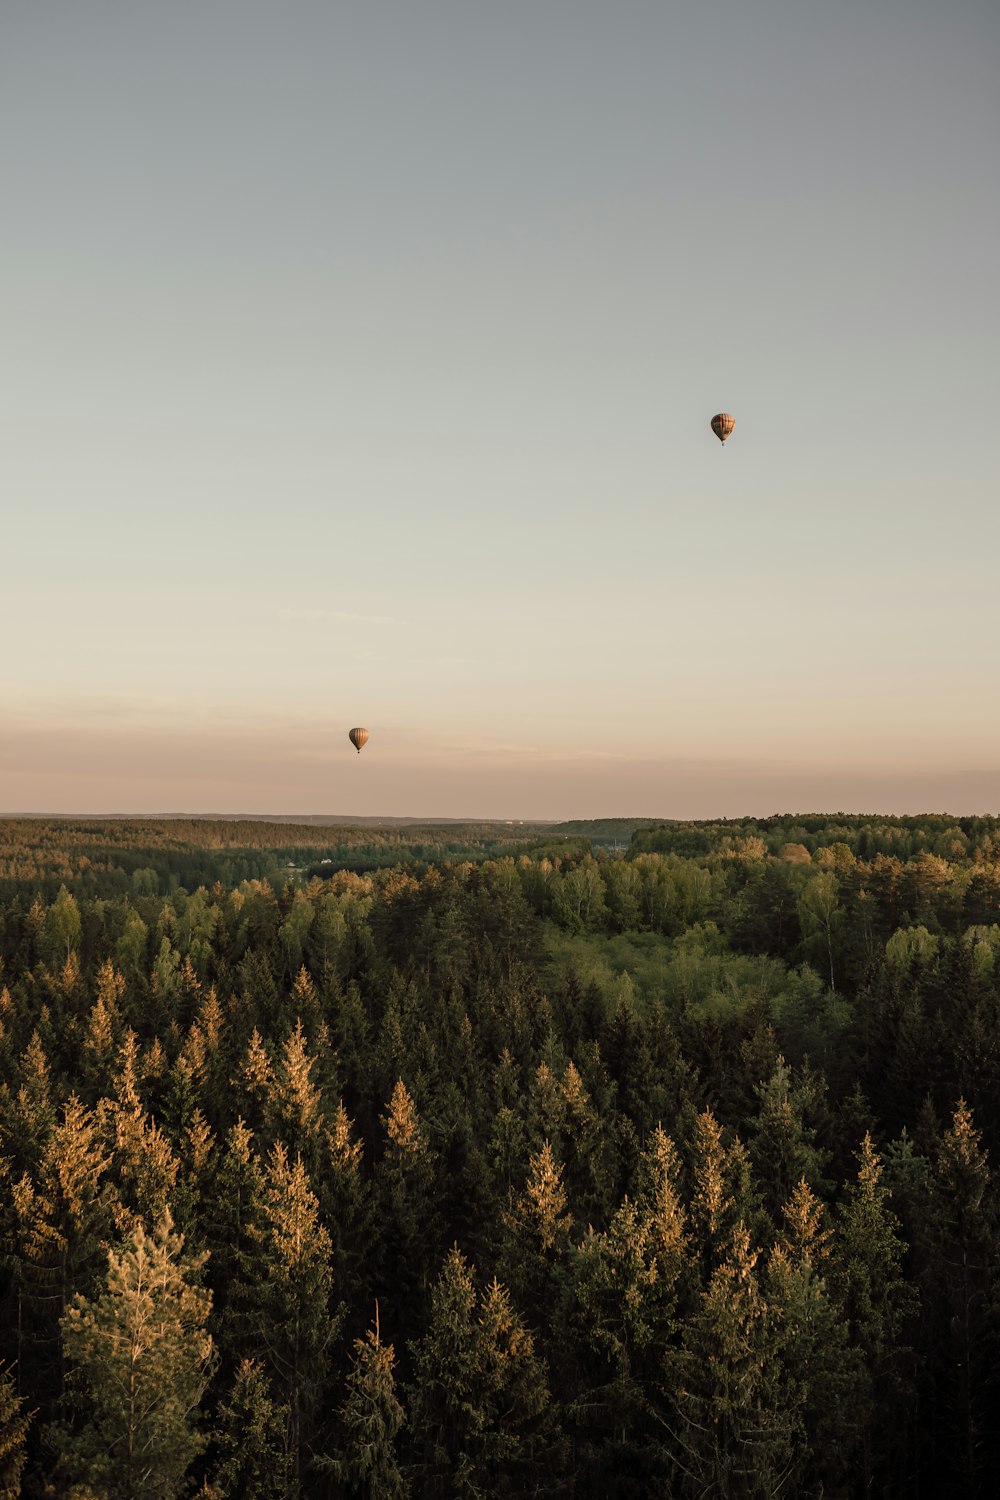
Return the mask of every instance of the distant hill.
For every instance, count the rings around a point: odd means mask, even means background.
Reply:
[[[589,839],[593,842],[602,843],[628,842],[636,830],[663,826],[669,819],[648,818],[613,818],[573,820],[547,825],[546,832],[552,834],[566,834]]]
[[[224,813],[152,812],[60,813],[28,812],[0,813],[0,820],[35,819],[51,823],[80,825],[113,822],[147,823],[168,821],[211,822],[234,824],[247,822],[329,827],[401,827],[474,826],[540,828],[551,829],[552,820],[541,820],[404,816],[254,813],[234,812]],[[633,826],[646,826],[659,820],[647,820]]]

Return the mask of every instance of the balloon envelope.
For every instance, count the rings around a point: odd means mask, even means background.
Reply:
[[[362,727],[356,727],[349,730],[349,739],[356,748],[359,754],[362,748],[369,738],[369,733],[367,729]]]
[[[730,436],[735,426],[735,418],[727,413],[718,413],[711,420],[711,428],[722,443]]]

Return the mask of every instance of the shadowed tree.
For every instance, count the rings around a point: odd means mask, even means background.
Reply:
[[[409,1401],[416,1458],[415,1472],[422,1495],[470,1500],[523,1493],[533,1463],[535,1442],[543,1446],[539,1426],[550,1400],[544,1366],[535,1353],[533,1339],[512,1307],[506,1289],[494,1280],[481,1296],[477,1294],[473,1272],[456,1246],[452,1249],[432,1293],[429,1329],[414,1350],[414,1380]]]
[[[814,1188],[822,1186],[823,1155],[815,1145],[815,1130],[804,1122],[804,1112],[809,1101],[807,1092],[796,1085],[791,1070],[780,1055],[770,1079],[754,1088],[759,1104],[758,1115],[749,1124],[749,1149],[757,1179],[763,1186],[764,1203],[773,1220],[777,1220],[798,1182],[804,1177]]]
[[[882,1182],[882,1167],[870,1135],[866,1133],[858,1155],[859,1168],[856,1180],[846,1188],[830,1259],[831,1282],[850,1340],[861,1356],[860,1393],[860,1437],[861,1493],[866,1496],[906,1493],[899,1469],[904,1467],[909,1398],[909,1352],[902,1341],[907,1321],[917,1313],[918,1295],[906,1282],[902,1268],[906,1247],[899,1235],[900,1224],[888,1205],[891,1195]],[[885,1413],[894,1413],[894,1421],[885,1422]]]
[[[213,1491],[225,1500],[283,1500],[288,1492],[290,1461],[286,1447],[288,1409],[274,1403],[265,1375],[254,1360],[245,1360],[238,1366],[232,1392],[219,1408],[216,1441],[218,1460],[214,1470]]]
[[[394,1087],[386,1115],[380,1117],[386,1133],[385,1152],[375,1174],[380,1209],[382,1263],[379,1285],[391,1306],[396,1324],[406,1333],[417,1328],[420,1310],[426,1304],[430,1257],[436,1253],[439,1231],[434,1194],[435,1164],[426,1133],[412,1097],[401,1078]]]
[[[807,1495],[841,1494],[857,1443],[859,1419],[858,1383],[860,1371],[856,1352],[849,1345],[841,1308],[831,1294],[826,1274],[829,1261],[831,1232],[823,1227],[823,1206],[803,1177],[782,1210],[784,1228],[770,1252],[761,1283],[767,1301],[770,1355],[781,1371],[781,1402],[793,1434],[791,1493]]]
[[[319,1189],[324,1221],[331,1233],[340,1292],[349,1308],[356,1308],[361,1289],[369,1284],[372,1273],[371,1259],[378,1237],[371,1183],[364,1173],[364,1148],[341,1100],[326,1135],[326,1163],[319,1179]]]
[[[783,1402],[783,1373],[777,1344],[771,1337],[768,1307],[760,1287],[757,1270],[758,1254],[750,1248],[748,1231],[739,1223],[733,1232],[729,1251],[717,1266],[695,1314],[684,1326],[680,1350],[668,1352],[666,1397],[673,1408],[667,1419],[675,1442],[671,1451],[680,1494],[701,1500],[773,1500],[787,1492],[793,1469],[793,1421]]]
[[[995,1491],[990,1475],[996,1451],[995,1401],[1000,1387],[1000,1283],[997,1267],[997,1211],[986,1154],[966,1102],[961,1099],[936,1154],[920,1245],[922,1284],[934,1314],[921,1324],[932,1383],[933,1474],[940,1495],[983,1498]]]
[[[410,1488],[398,1462],[397,1441],[406,1416],[396,1393],[394,1347],[381,1342],[377,1307],[375,1326],[368,1329],[364,1338],[355,1341],[352,1362],[346,1381],[346,1395],[340,1410],[340,1455],[320,1461],[320,1467],[330,1471],[339,1484],[339,1494],[366,1500],[405,1500]]]

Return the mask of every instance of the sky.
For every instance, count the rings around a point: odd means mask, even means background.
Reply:
[[[249,812],[523,818],[740,815],[795,810],[1000,812],[1000,460],[998,456],[1000,11],[993,0],[728,0],[709,6],[575,0],[177,3],[0,4],[0,813]],[[737,417],[724,450],[708,428],[720,409]],[[345,736],[358,723],[372,735],[360,758]]]

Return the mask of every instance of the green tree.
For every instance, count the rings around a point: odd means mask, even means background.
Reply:
[[[113,1225],[114,1193],[105,1177],[109,1159],[93,1116],[73,1094],[64,1106],[63,1117],[48,1139],[35,1172],[12,1184],[12,1203],[16,1228],[16,1273],[21,1302],[18,1322],[22,1344],[21,1360],[24,1365],[40,1365],[40,1391],[52,1385],[57,1393],[62,1375],[58,1353],[59,1324],[73,1291],[89,1291],[103,1257],[104,1244]]]
[[[768,1335],[772,1361],[781,1372],[781,1405],[789,1420],[792,1442],[789,1488],[792,1494],[841,1493],[857,1444],[858,1414],[858,1359],[849,1345],[841,1307],[831,1294],[827,1274],[832,1232],[823,1227],[824,1209],[803,1177],[782,1210],[783,1229],[769,1254],[762,1282],[768,1309]]]
[[[940,1495],[984,1498],[992,1489],[985,1466],[990,1444],[996,1440],[990,1405],[1000,1383],[996,1373],[1000,1360],[1000,1290],[997,1266],[997,1211],[986,1152],[968,1106],[961,1099],[937,1150],[921,1240],[921,1283],[933,1314],[922,1324],[932,1383],[934,1444],[931,1457]]]
[[[249,1359],[239,1364],[230,1396],[219,1406],[216,1440],[218,1458],[213,1477],[213,1489],[225,1500],[283,1500],[288,1491],[290,1460],[285,1447],[288,1411],[273,1401],[265,1375],[256,1362]]]
[[[130,1030],[126,1034],[119,1055],[119,1066],[115,1081],[116,1099],[110,1106],[102,1102],[98,1114],[110,1113],[114,1137],[111,1165],[120,1200],[116,1210],[119,1232],[126,1235],[135,1222],[157,1223],[167,1211],[179,1170],[179,1163],[158,1123],[144,1105],[138,1088],[139,1052],[136,1034]]]
[[[823,954],[827,963],[831,990],[835,990],[834,955],[834,936],[843,921],[844,910],[840,902],[838,879],[833,870],[827,870],[809,877],[797,904],[798,917],[803,933]]]
[[[481,1296],[477,1293],[473,1272],[456,1246],[449,1254],[432,1293],[430,1324],[414,1352],[414,1380],[411,1390],[411,1421],[417,1456],[416,1470],[421,1494],[469,1500],[524,1493],[525,1478],[533,1462],[532,1444],[549,1401],[545,1369],[534,1350],[534,1340],[512,1308],[507,1291],[494,1280]]]
[[[143,971],[145,966],[148,936],[148,927],[137,911],[131,911],[127,916],[124,927],[116,945],[116,956],[124,975],[128,978],[136,979]]]
[[[777,1343],[770,1338],[769,1311],[757,1273],[758,1252],[751,1250],[748,1231],[739,1223],[733,1232],[729,1250],[715,1270],[694,1316],[684,1326],[681,1349],[668,1352],[666,1396],[673,1409],[670,1422],[674,1443],[670,1456],[676,1467],[679,1492],[685,1496],[726,1500],[775,1500],[787,1486],[793,1468],[793,1420],[783,1404],[783,1373]]]
[[[250,1315],[256,1345],[288,1412],[287,1447],[291,1457],[291,1489],[298,1494],[314,1429],[314,1418],[323,1396],[331,1342],[338,1326],[330,1307],[333,1287],[330,1235],[320,1222],[318,1202],[300,1156],[291,1163],[283,1143],[277,1143],[267,1160],[260,1198],[250,1233],[258,1248],[251,1262]]]
[[[82,933],[82,926],[80,912],[76,899],[68,891],[65,885],[61,885],[56,899],[45,915],[45,948],[50,963],[62,964],[79,945]]]
[[[694,1122],[687,1154],[687,1178],[689,1186],[689,1214],[692,1231],[691,1239],[694,1252],[699,1256],[702,1282],[707,1281],[715,1266],[730,1254],[733,1231],[738,1224],[753,1226],[755,1232],[768,1222],[761,1210],[746,1148],[737,1136],[728,1148],[724,1141],[723,1129],[711,1111],[706,1109]]]
[[[254,1229],[264,1191],[264,1172],[253,1146],[253,1134],[241,1118],[230,1130],[215,1179],[214,1191],[209,1202],[203,1205],[202,1219],[208,1241],[215,1249],[207,1271],[214,1292],[212,1325],[225,1366],[232,1370],[257,1348],[255,1331],[258,1268],[256,1258],[260,1243]]]
[[[318,1182],[324,1222],[330,1229],[341,1294],[349,1306],[355,1306],[362,1288],[367,1286],[371,1273],[371,1259],[378,1238],[371,1184],[364,1172],[364,1147],[341,1100],[326,1135],[326,1162]]]
[[[274,1068],[274,1075],[266,1095],[266,1115],[272,1137],[282,1141],[290,1153],[301,1155],[311,1174],[318,1170],[324,1118],[322,1093],[310,1076],[317,1060],[310,1055],[301,1022],[297,1020],[295,1027],[287,1039]]]
[[[883,1182],[883,1169],[870,1135],[866,1133],[858,1155],[859,1168],[856,1181],[845,1190],[830,1266],[831,1283],[852,1345],[861,1355],[861,1492],[864,1496],[903,1493],[900,1471],[906,1468],[905,1444],[908,1410],[908,1353],[903,1340],[907,1323],[916,1314],[918,1298],[907,1283],[902,1270],[906,1247],[901,1239],[899,1222],[889,1205],[891,1194]]]
[[[380,1118],[386,1133],[385,1151],[376,1171],[376,1182],[381,1211],[381,1266],[380,1287],[392,1307],[398,1326],[408,1332],[416,1327],[419,1312],[426,1301],[430,1258],[437,1253],[439,1225],[435,1204],[435,1160],[413,1098],[401,1078],[394,1087],[386,1114]]]
[[[212,1296],[195,1282],[206,1256],[184,1257],[182,1237],[174,1233],[169,1212],[165,1212],[151,1238],[139,1222],[120,1251],[109,1250],[106,1288],[92,1300],[78,1295],[62,1320],[62,1337],[72,1387],[82,1408],[83,1424],[61,1434],[62,1473],[96,1487],[118,1500],[174,1500],[192,1461],[205,1444],[194,1422],[213,1362],[213,1343],[205,1328]]]
[[[778,1219],[782,1205],[788,1201],[798,1182],[803,1178],[814,1187],[822,1187],[823,1156],[815,1143],[815,1129],[805,1123],[806,1111],[811,1101],[809,1091],[798,1084],[783,1057],[779,1056],[773,1073],[767,1081],[754,1087],[760,1110],[749,1126],[750,1155],[758,1180],[763,1186],[764,1203],[773,1219]]]
[[[375,1326],[368,1329],[364,1339],[355,1340],[353,1357],[346,1381],[346,1395],[340,1410],[340,1455],[322,1464],[334,1475],[344,1495],[361,1497],[365,1500],[405,1500],[410,1488],[398,1461],[397,1447],[399,1434],[405,1422],[405,1413],[396,1393],[394,1347],[381,1341],[377,1308]]]

